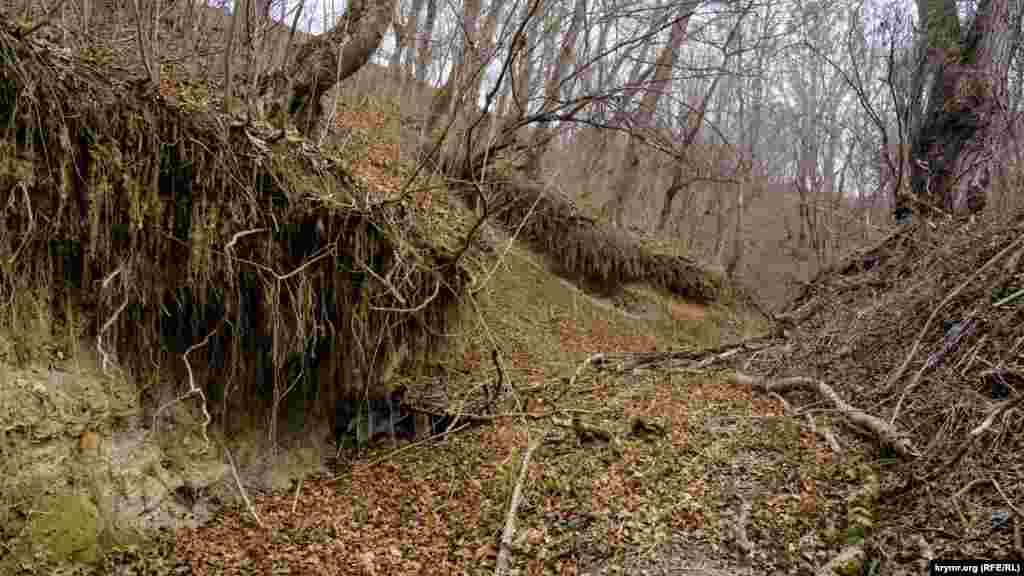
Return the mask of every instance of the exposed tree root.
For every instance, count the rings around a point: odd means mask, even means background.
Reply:
[[[799,388],[813,391],[827,399],[850,421],[871,431],[880,441],[890,446],[901,456],[905,458],[915,458],[920,454],[906,437],[883,420],[848,404],[827,384],[807,377],[793,377],[775,381],[771,381],[737,372],[732,377],[735,383],[754,387],[769,392],[783,393],[787,391]]]
[[[816,572],[816,576],[834,576],[837,574],[860,574],[863,570],[863,565],[865,558],[865,553],[862,547],[858,545],[856,546],[849,546],[845,548],[829,562]]]

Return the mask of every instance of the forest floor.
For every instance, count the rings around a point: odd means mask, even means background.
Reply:
[[[845,514],[845,486],[858,487],[861,480],[849,457],[840,464],[821,439],[784,414],[781,402],[733,383],[722,368],[629,368],[631,353],[709,348],[754,335],[760,324],[726,309],[686,304],[636,289],[628,310],[587,295],[546,271],[532,254],[513,247],[496,272],[489,293],[481,296],[479,326],[465,335],[466,339],[493,338],[503,353],[512,390],[495,412],[502,416],[426,443],[393,445],[389,438],[343,460],[336,469],[276,492],[252,494],[261,527],[244,506],[227,507],[209,525],[171,535],[157,548],[122,550],[108,557],[108,569],[141,563],[192,574],[493,574],[523,456],[531,441],[540,441],[526,469],[511,550],[513,574],[721,574],[808,573],[831,557],[834,543],[820,540]],[[461,383],[451,379],[449,388],[467,390],[489,370],[472,345],[452,371],[472,375]],[[602,361],[583,362],[597,351],[610,352]]]
[[[868,557],[835,573],[915,573],[924,573],[927,559],[952,555],[1001,559],[1024,550],[1021,543],[1024,439],[1020,392],[1024,375],[1024,218],[1007,223],[947,222],[906,227],[822,273],[772,326],[737,304],[694,305],[641,286],[627,286],[614,298],[597,298],[553,274],[542,258],[499,236],[492,271],[469,300],[466,328],[452,337],[451,357],[426,375],[405,377],[413,396],[442,389],[456,411],[503,375],[504,392],[490,414],[480,414],[439,439],[395,445],[388,438],[281,488],[245,484],[252,505],[222,502],[214,518],[200,527],[163,533],[144,544],[113,546],[95,571],[104,574],[490,574],[506,552],[514,574],[818,574],[844,551],[857,550]],[[394,105],[352,105],[346,111],[370,109],[374,117],[340,113],[356,179],[380,188],[400,187],[402,179],[383,166],[399,158],[401,130]],[[864,410],[920,448],[899,455],[863,427],[841,425],[842,416],[863,415],[843,404]],[[802,376],[832,385],[833,397],[791,387],[770,393],[751,386],[736,371],[768,377]],[[510,547],[501,538],[514,517]]]

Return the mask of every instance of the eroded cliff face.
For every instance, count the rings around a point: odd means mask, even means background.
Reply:
[[[53,360],[15,367],[4,352],[6,339],[0,334],[0,541],[0,573],[11,573],[7,568],[48,565],[67,562],[92,563],[110,545],[136,541],[155,528],[195,526],[213,513],[210,502],[187,497],[190,492],[217,484],[229,472],[214,450],[205,446],[196,426],[187,426],[187,409],[172,407],[172,419],[180,419],[162,431],[155,431],[143,420],[139,389],[135,382],[109,369],[105,374],[87,351],[74,354],[74,359],[64,359],[64,352],[55,351]]]

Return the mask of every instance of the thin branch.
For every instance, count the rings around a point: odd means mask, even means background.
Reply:
[[[509,566],[511,558],[512,541],[515,531],[517,510],[522,500],[522,491],[530,461],[534,452],[539,446],[545,435],[539,433],[529,444],[521,465],[518,478],[513,491],[500,545],[495,571],[495,576],[507,576],[509,572]]]
[[[42,20],[31,27],[19,33],[19,38],[26,39],[37,31],[45,26],[49,25],[53,18],[63,7],[67,0],[60,0],[46,13]]]
[[[297,482],[296,491],[293,500],[293,504],[291,512],[293,515],[296,513],[299,497],[303,479],[304,478],[300,477]]]
[[[924,338],[940,311],[963,291],[966,287],[970,285],[1004,256],[1024,243],[1024,234],[990,259],[945,297],[933,310],[901,365],[892,373],[882,388],[882,392],[887,391],[901,379],[921,345]]]
[[[230,451],[227,447],[223,446],[222,447],[229,461],[233,477],[239,490],[247,509],[261,528],[265,528],[252,503],[248,496],[247,492],[244,487],[238,474],[236,465]]]
[[[415,313],[425,308],[439,293],[441,282],[438,278],[435,284],[435,290],[426,300],[419,305],[413,308],[395,308],[370,306],[369,309],[376,311],[394,312],[405,313]]]

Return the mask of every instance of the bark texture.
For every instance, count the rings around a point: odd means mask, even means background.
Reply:
[[[924,120],[913,140],[911,170],[912,197],[896,197],[897,216],[911,211],[925,215],[939,211],[948,213],[962,211],[977,212],[984,208],[989,187],[996,169],[996,156],[1008,132],[1009,124],[1007,79],[1014,27],[1010,20],[1008,0],[980,0],[971,28],[961,35],[954,0],[929,0],[924,18],[927,34],[930,65],[922,68],[934,70]]]

